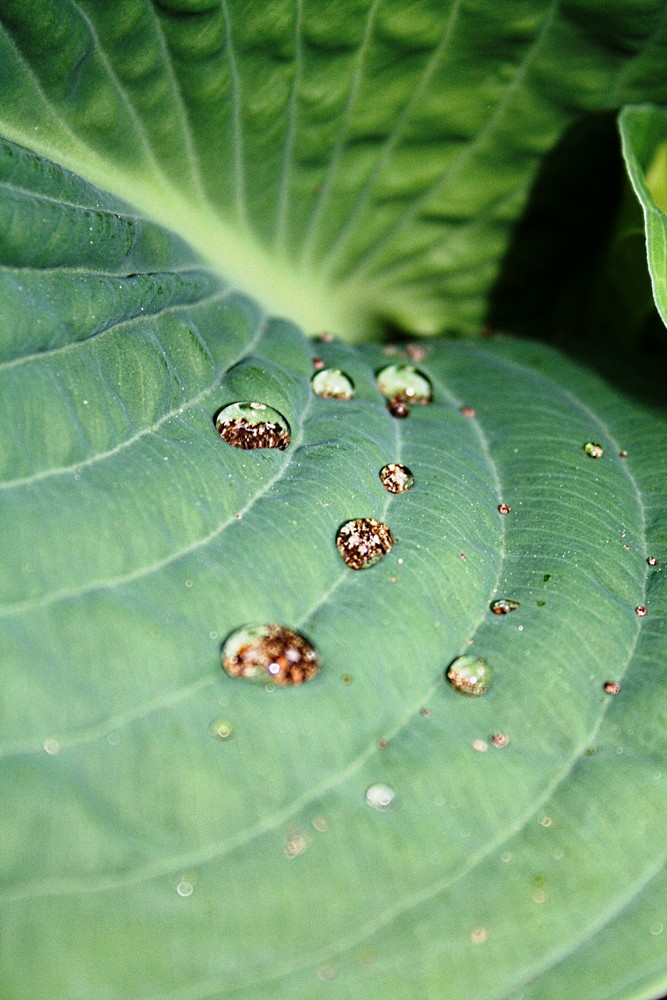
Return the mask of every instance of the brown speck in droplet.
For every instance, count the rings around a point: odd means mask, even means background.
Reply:
[[[620,683],[613,681],[607,681],[604,685],[604,690],[607,694],[612,695],[616,695],[620,692],[621,688]]]
[[[223,644],[221,652],[222,665],[229,676],[264,684],[269,680],[280,686],[299,685],[310,680],[317,674],[319,667],[317,655],[313,647],[304,636],[297,632],[278,624],[242,626],[229,635]]]
[[[313,357],[312,360],[312,367],[317,371],[322,370],[325,366],[325,360],[319,357]]]
[[[334,335],[327,331],[323,331],[317,338],[319,342],[324,343],[330,343],[334,341]]]
[[[466,553],[460,553],[459,556],[460,559],[464,561],[468,560],[465,554]]]
[[[492,602],[490,606],[492,612],[496,615],[506,615],[516,610],[520,607],[520,602],[510,599],[499,599]]]
[[[638,606],[635,608],[635,612],[638,617],[644,617],[648,614],[647,609],[645,606]]]
[[[338,531],[336,538],[336,544],[341,557],[350,568],[356,570],[362,570],[370,567],[376,563],[390,551],[394,543],[394,538],[388,526],[372,518],[360,518],[345,522]]]
[[[652,556],[648,556],[646,561],[647,563],[650,567],[654,567],[658,565],[658,559]]]
[[[430,709],[427,707],[423,707],[421,710],[421,715],[424,717],[429,717],[430,715]]]
[[[237,513],[235,516],[236,519],[241,520],[243,516],[241,513]]]
[[[386,739],[382,739],[378,741],[377,745],[379,749],[385,749],[387,748],[389,744],[387,740]]]
[[[347,674],[343,674],[345,675],[342,675],[341,680],[343,684],[348,686],[352,683],[353,679],[351,675]]]
[[[621,458],[625,458],[628,456],[628,452],[625,450],[621,450],[619,453],[619,457]]]
[[[497,510],[501,515],[505,515],[511,512],[511,508],[509,504],[503,502],[498,505]]]
[[[473,944],[482,944],[486,942],[488,937],[488,933],[485,927],[479,926],[471,929],[470,934],[470,939]]]
[[[409,417],[410,408],[408,404],[400,400],[393,399],[389,401],[387,405],[387,409],[391,416],[398,419],[403,419]]]
[[[287,834],[284,845],[284,852],[287,857],[291,859],[299,856],[306,852],[311,843],[310,839],[298,830],[293,830]]]
[[[600,459],[603,455],[603,448],[599,443],[588,441],[583,445],[583,449],[588,456],[594,459]]]
[[[466,405],[460,407],[460,413],[466,417],[471,418],[475,418],[476,412],[474,408]]]
[[[493,746],[499,748],[504,748],[508,746],[509,742],[509,738],[507,734],[502,732],[495,732],[490,738]]]
[[[624,550],[628,551],[630,550],[630,546],[625,543],[623,545]]]

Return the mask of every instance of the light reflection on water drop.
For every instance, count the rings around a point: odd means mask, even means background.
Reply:
[[[263,403],[246,401],[241,401],[227,405],[217,412],[214,419],[216,429],[224,441],[230,445],[244,450],[259,449],[286,449],[290,443],[290,427],[285,417],[278,411]]]
[[[350,400],[354,398],[355,392],[353,381],[346,373],[339,369],[323,368],[314,375],[311,380],[311,386],[315,394],[323,398],[327,398],[343,400]]]
[[[392,807],[396,794],[394,789],[390,786],[385,784],[378,783],[372,785],[366,790],[365,797],[366,802],[369,806],[377,811],[383,812],[387,811]]]

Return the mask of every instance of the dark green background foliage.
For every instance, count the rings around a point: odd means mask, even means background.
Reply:
[[[663,3],[438,2],[395,0],[119,0],[5,0],[0,11],[0,402],[5,418],[0,455],[2,701],[2,1000],[413,1000],[655,999],[667,986],[665,907],[665,605],[667,428],[663,400],[667,178],[667,6]],[[220,644],[235,627],[273,621],[303,631],[321,654],[321,673],[303,688],[268,690],[229,679],[220,668]],[[212,416],[235,400],[263,401],[283,413],[293,434],[287,451],[238,451],[220,440]],[[397,542],[380,564],[358,574],[345,566],[334,545],[338,526],[356,516],[386,521]],[[374,379],[383,364],[416,362],[432,381],[434,402],[392,419]],[[448,663],[465,652],[488,659],[493,679],[482,699],[461,697],[443,678]],[[318,398],[310,387],[314,357],[347,372],[357,387],[353,401]],[[379,468],[400,460],[414,472],[414,490],[394,497],[381,487]],[[397,797],[385,813],[368,807],[364,794],[373,783],[390,784]],[[505,596],[521,603],[510,616],[493,616],[489,603]],[[528,337],[480,336],[499,325]],[[226,741],[209,735],[218,719],[232,730]],[[599,460],[584,454],[588,440],[603,446]]]

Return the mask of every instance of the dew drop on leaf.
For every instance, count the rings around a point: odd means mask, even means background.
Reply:
[[[658,565],[658,559],[652,556],[648,556],[646,561],[647,563],[650,567],[654,567]]]
[[[233,728],[230,723],[223,719],[217,719],[209,727],[209,734],[214,738],[220,741],[226,741],[232,736]]]
[[[314,375],[311,380],[311,386],[315,394],[323,398],[328,398],[344,400],[350,400],[354,398],[355,392],[353,381],[346,373],[338,369],[324,368]]]
[[[640,605],[635,608],[635,612],[638,617],[645,617],[648,612],[646,607]]]
[[[600,459],[603,455],[603,449],[599,443],[588,441],[583,446],[584,452],[590,457],[594,459]]]
[[[379,475],[383,486],[388,492],[396,494],[407,492],[414,486],[414,477],[410,469],[401,464],[395,463],[390,463],[381,469]]]
[[[377,383],[381,393],[387,399],[394,402],[401,402],[409,405],[418,404],[429,404],[432,400],[432,387],[429,377],[413,366],[404,364],[393,364],[384,367],[377,374]]]
[[[387,407],[388,411],[393,418],[402,419],[409,417],[409,405],[399,400],[389,400]]]
[[[279,686],[298,685],[310,680],[317,674],[319,667],[316,651],[304,636],[297,632],[278,624],[263,624],[259,625],[245,625],[236,629],[226,638],[221,651],[221,659],[224,670],[232,677],[247,680],[260,684],[274,683]]]
[[[395,790],[389,785],[377,783],[370,786],[366,791],[365,795],[366,803],[372,808],[378,811],[383,812],[388,811],[391,807],[395,799]]]
[[[474,408],[470,406],[465,405],[460,407],[460,413],[464,416],[470,418],[475,418],[476,412]]]
[[[193,884],[189,881],[183,880],[177,884],[176,889],[177,894],[183,898],[187,898],[193,894],[194,888]]]
[[[229,404],[217,412],[214,419],[216,429],[220,435],[228,444],[244,450],[257,449],[286,449],[290,443],[290,427],[285,417],[276,410],[263,403],[243,401]]]
[[[394,543],[393,535],[387,525],[372,518],[362,518],[348,521],[339,528],[336,538],[336,545],[341,556],[347,565],[354,570],[360,570],[368,568],[375,564],[390,551]]]
[[[620,692],[621,688],[620,683],[612,681],[607,681],[604,685],[604,690],[607,694],[612,695],[616,695]]]
[[[490,671],[487,663],[483,658],[470,655],[462,655],[454,660],[447,669],[446,676],[454,688],[461,693],[471,696],[482,696],[487,690],[490,678]]]
[[[316,371],[320,371],[325,368],[325,362],[323,358],[317,357],[313,357],[311,361],[313,369]]]
[[[507,503],[501,502],[497,508],[498,512],[502,515],[508,515],[511,511],[511,507]]]
[[[520,606],[520,602],[510,599],[499,599],[492,602],[490,606],[492,612],[496,615],[506,615],[513,611],[517,610]]]
[[[505,733],[501,732],[497,732],[492,734],[490,738],[492,745],[497,748],[506,748],[509,744],[509,736]]]

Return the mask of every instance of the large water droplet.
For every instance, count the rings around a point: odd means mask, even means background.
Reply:
[[[354,383],[348,375],[339,369],[325,368],[316,373],[311,380],[312,389],[319,397],[347,400],[353,399],[355,394]]]
[[[396,794],[394,789],[390,786],[385,784],[378,783],[370,786],[366,791],[365,795],[366,803],[371,807],[381,812],[389,811],[395,799]]]
[[[244,401],[229,404],[218,411],[214,418],[216,430],[225,441],[234,447],[246,450],[255,449],[286,449],[290,443],[290,427],[285,417],[278,411],[263,403]]]
[[[381,469],[379,475],[382,483],[386,490],[392,493],[397,494],[409,491],[414,485],[414,477],[409,468],[401,464],[395,463],[390,463]]]
[[[447,669],[446,677],[455,689],[461,693],[472,696],[480,696],[486,692],[490,678],[490,672],[487,662],[482,658],[469,655],[462,655],[454,660]]]
[[[492,602],[490,606],[493,613],[497,615],[505,615],[519,608],[520,606],[520,602],[510,599],[499,599]]]
[[[413,366],[405,364],[393,364],[384,367],[376,375],[377,383],[381,393],[387,399],[393,402],[401,402],[408,405],[419,404],[429,404],[432,400],[432,386],[428,376]]]
[[[372,518],[362,518],[351,520],[342,525],[338,531],[336,539],[336,545],[341,556],[347,565],[354,570],[360,570],[368,568],[375,564],[389,552],[394,543],[393,535],[387,525]]]
[[[318,657],[312,645],[299,633],[278,624],[243,625],[228,636],[222,646],[221,657],[223,667],[231,677],[249,680],[256,683],[265,684],[270,681],[282,686],[301,684],[312,679],[319,670]]]

